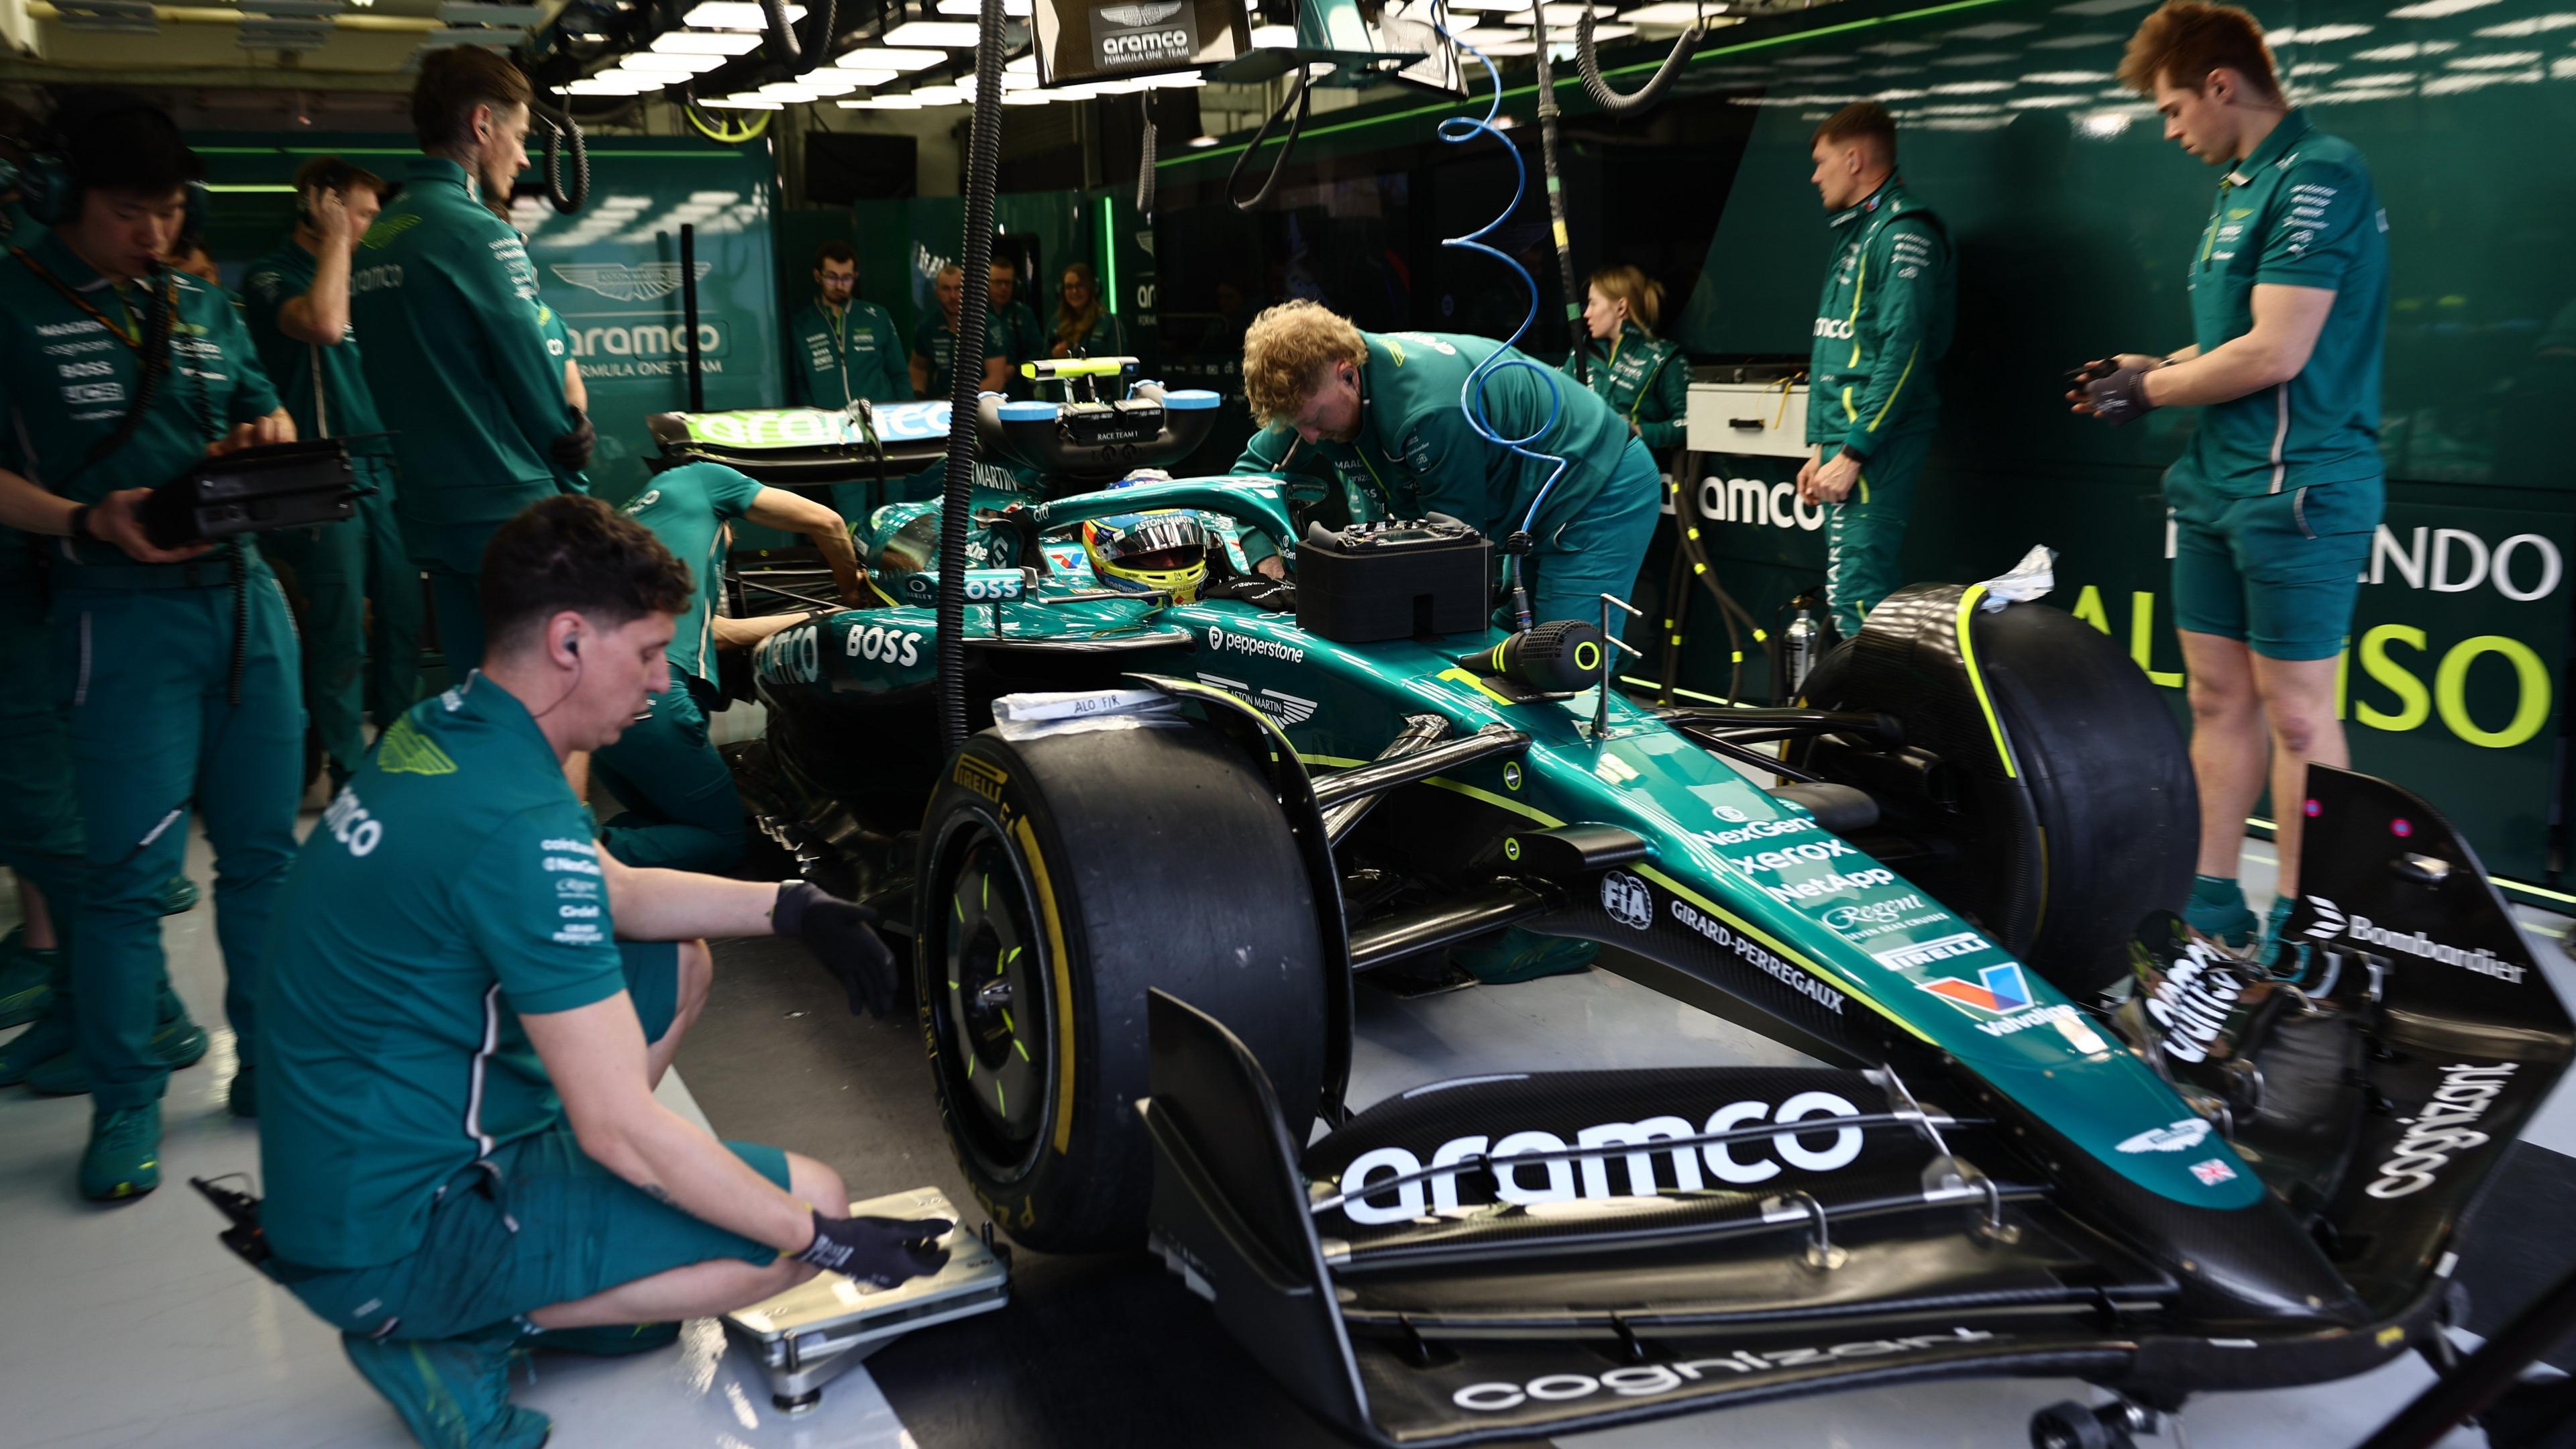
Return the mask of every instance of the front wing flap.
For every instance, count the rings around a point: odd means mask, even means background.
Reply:
[[[1938,1377],[2060,1375],[2155,1393],[2318,1381],[2367,1371],[2431,1330],[2439,1285],[2359,1328],[2319,1317],[2205,1330],[2183,1320],[2178,1283],[2064,1206],[1991,1124],[1917,1100],[1892,1074],[1779,1068],[1510,1075],[1439,1084],[1382,1103],[1302,1151],[1292,1143],[1257,1063],[1221,1024],[1159,991],[1151,1001],[1152,1095],[1138,1105],[1156,1149],[1153,1246],[1241,1344],[1309,1408],[1358,1440],[1387,1445],[1457,1444],[1581,1430],[1769,1398]]]

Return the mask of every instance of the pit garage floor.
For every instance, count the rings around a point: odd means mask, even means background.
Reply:
[[[234,1069],[232,1036],[215,1023],[222,976],[206,906],[166,924],[175,983],[216,1037],[207,1060],[174,1077],[165,1109],[164,1190],[137,1204],[97,1209],[75,1197],[71,1171],[86,1132],[87,1102],[0,1092],[0,1440],[9,1449],[396,1449],[411,1442],[315,1317],[219,1248],[217,1216],[185,1187],[185,1178],[257,1168],[255,1128],[225,1115],[222,1088]],[[836,1383],[813,1412],[791,1420],[774,1412],[756,1366],[709,1322],[692,1322],[677,1349],[628,1361],[543,1358],[516,1396],[555,1418],[554,1449],[942,1449],[1333,1445],[1150,1259],[1048,1259],[1021,1254],[1009,1309],[900,1341]],[[861,1196],[934,1183],[970,1203],[942,1141],[913,1028],[854,1019],[800,950],[771,941],[718,942],[716,990],[663,1095],[726,1137],[773,1142],[831,1162]],[[1427,1080],[1494,1070],[1798,1061],[1794,1053],[1600,971],[1406,1001],[1362,992],[1354,1104]],[[2086,1392],[2080,1383],[1999,1380],[1923,1385],[1799,1401],[1564,1439],[1569,1449],[1647,1449],[1714,1442],[1844,1448],[2021,1445],[2032,1409]],[[2576,1260],[2562,1216],[2576,1196],[2576,1093],[2563,1088],[2525,1134],[2464,1253],[2475,1328],[2492,1328]],[[2185,1419],[2191,1446],[2351,1445],[2431,1379],[2411,1355],[2362,1380],[2292,1392],[2212,1396]],[[2559,989],[2576,996],[2576,970],[2558,948],[2570,920],[2526,912]],[[2270,846],[2248,842],[2248,893],[2269,894]],[[202,886],[212,873],[199,839],[189,869]]]

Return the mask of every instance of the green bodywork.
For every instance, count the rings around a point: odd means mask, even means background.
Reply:
[[[1525,756],[1471,765],[1429,782],[1502,859],[1518,859],[1520,837],[1571,823],[1614,825],[1648,842],[1646,858],[1602,877],[1600,905],[1580,900],[1532,925],[1547,934],[1594,937],[1683,967],[1713,986],[1877,1061],[1905,1038],[1958,1062],[2138,1186],[2194,1208],[2233,1209],[2253,1204],[2263,1191],[2253,1171],[2214,1140],[2205,1155],[2121,1150],[2119,1145],[2193,1115],[2161,1079],[2050,986],[1925,894],[1645,710],[1614,694],[1603,733],[1593,729],[1597,693],[1533,697],[1472,674],[1453,661],[1499,642],[1500,632],[1350,645],[1304,633],[1291,616],[1232,601],[1174,606],[1149,598],[1103,598],[1062,532],[1085,519],[1158,507],[1206,510],[1284,540],[1290,531],[1282,487],[1273,480],[1203,478],[1148,483],[1027,506],[1048,541],[1049,571],[1022,601],[968,605],[969,639],[1012,642],[1132,640],[1102,671],[1193,678],[1231,690],[1271,717],[1309,770],[1323,773],[1368,763],[1415,715],[1438,714],[1458,738],[1497,725],[1531,736]],[[935,677],[936,611],[908,606],[847,611],[785,631],[760,645],[754,662],[764,693],[890,693],[930,685]]]

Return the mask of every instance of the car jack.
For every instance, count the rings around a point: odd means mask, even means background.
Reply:
[[[815,1408],[828,1384],[882,1347],[914,1331],[1002,1308],[1009,1297],[1009,1248],[995,1242],[989,1222],[978,1232],[952,1230],[942,1241],[952,1256],[938,1273],[883,1289],[828,1271],[787,1292],[722,1316],[724,1331],[755,1353],[770,1384],[773,1404],[784,1413],[797,1416]],[[937,1188],[923,1188],[850,1204],[852,1216],[958,1219],[956,1210]]]

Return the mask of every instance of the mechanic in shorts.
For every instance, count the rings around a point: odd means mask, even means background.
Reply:
[[[738,865],[745,843],[744,813],[729,768],[709,739],[708,714],[723,702],[715,676],[715,650],[746,647],[811,617],[801,612],[741,620],[717,615],[714,607],[736,519],[803,535],[816,546],[834,575],[842,602],[856,607],[862,600],[861,576],[848,528],[832,508],[785,490],[765,486],[722,464],[699,462],[664,470],[623,510],[693,568],[695,580],[668,651],[673,685],[655,695],[649,714],[591,757],[591,770],[628,808],[602,826],[601,840],[611,854],[628,865],[725,874]]]
[[[1264,430],[1255,434],[1231,472],[1330,478],[1323,494],[1302,496],[1292,476],[1291,500],[1320,505],[1300,512],[1360,521],[1441,513],[1466,522],[1500,544],[1527,524],[1534,547],[1525,557],[1533,620],[1600,620],[1599,594],[1631,595],[1659,512],[1663,483],[1653,455],[1603,399],[1546,366],[1486,338],[1423,333],[1368,334],[1317,302],[1300,299],[1266,309],[1247,330],[1243,371],[1247,399]],[[1484,440],[1470,426],[1460,400],[1471,371],[1498,350],[1517,362],[1488,372],[1484,391],[1491,426],[1503,436],[1526,436],[1557,415],[1528,448],[1568,460],[1533,521],[1530,512],[1553,467]],[[1241,540],[1248,562],[1268,577],[1283,578],[1285,568],[1267,538],[1248,532]]]
[[[692,593],[689,570],[646,530],[595,499],[564,494],[537,502],[496,530],[478,569],[487,633],[485,668],[396,721],[311,834],[290,878],[266,995],[276,1026],[264,1039],[263,1212],[272,1274],[339,1330],[352,1363],[433,1449],[534,1449],[548,1421],[507,1401],[509,1358],[523,1346],[621,1354],[674,1341],[679,1319],[738,1309],[830,1269],[886,1285],[938,1270],[945,1222],[846,1218],[842,1180],[825,1165],[766,1146],[721,1143],[657,1102],[651,1092],[708,989],[707,935],[795,934],[876,1011],[892,1007],[895,969],[865,910],[816,890],[628,867],[596,849],[563,770],[567,754],[608,744],[671,679],[666,651]]]
[[[2296,898],[2302,811],[2306,764],[2350,761],[2336,706],[2337,674],[2363,567],[2384,507],[2384,471],[2377,441],[2389,276],[2385,218],[2363,155],[2286,102],[2259,26],[2244,10],[2191,0],[2168,0],[2132,36],[2118,77],[2158,105],[2168,137],[2208,165],[2226,168],[2188,268],[2194,344],[2164,356],[2121,354],[2085,366],[2071,406],[2117,426],[2158,407],[2203,407],[2185,453],[2164,475],[2175,533],[2173,592],[2193,716],[2192,753],[2201,806],[2201,857],[2186,920],[2232,946],[2252,944],[2255,922],[2236,880],[2245,821],[2269,777],[2278,832],[2280,884],[2265,935],[2274,937]]]

